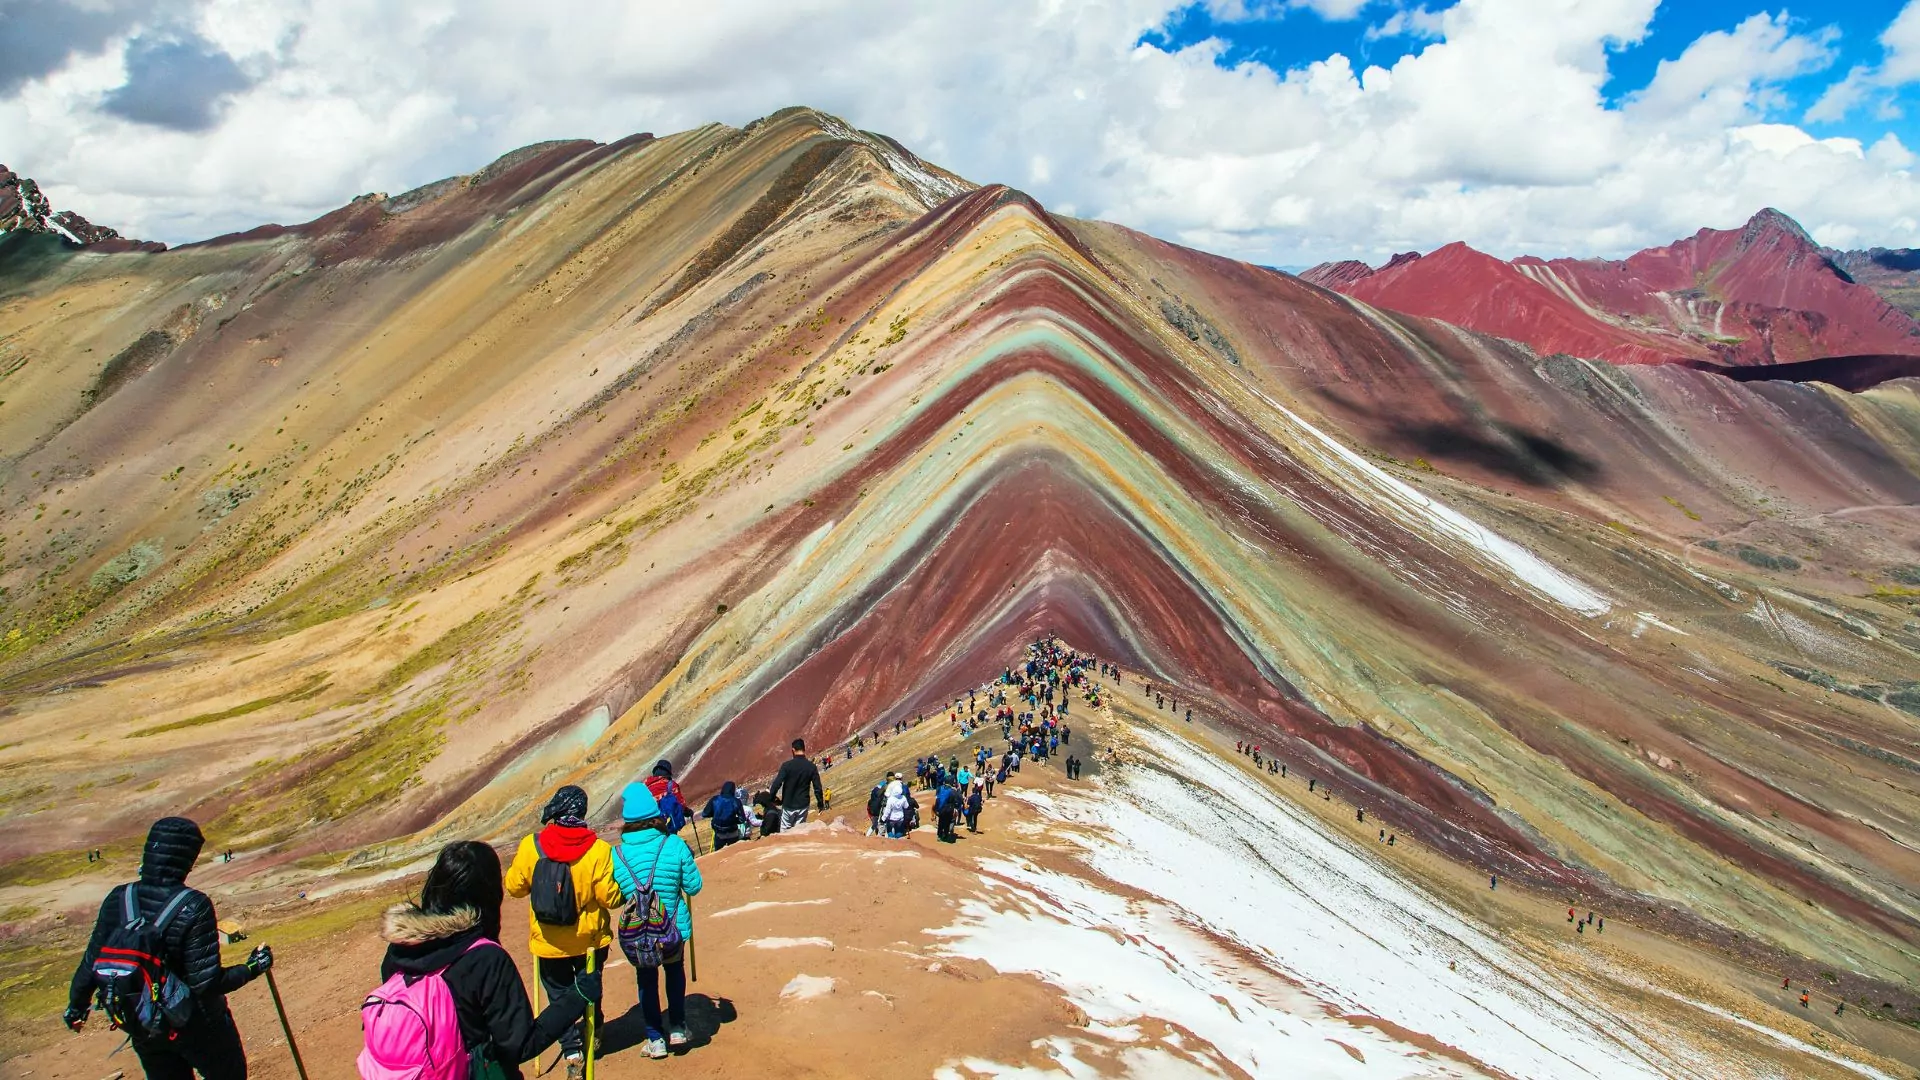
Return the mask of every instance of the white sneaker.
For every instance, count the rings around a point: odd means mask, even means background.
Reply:
[[[664,1059],[668,1057],[668,1050],[665,1041],[659,1038],[649,1038],[642,1045],[642,1052],[651,1059]]]
[[[690,1042],[689,1034],[683,1030],[671,1030],[667,1037],[668,1046],[675,1048],[682,1048],[688,1046]]]

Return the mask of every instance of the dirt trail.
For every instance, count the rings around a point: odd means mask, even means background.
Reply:
[[[1012,862],[1078,877],[1114,895],[1129,895],[1079,862],[1067,827],[1041,813],[1031,799],[1003,797],[989,801],[980,833],[948,846],[934,842],[929,797],[920,793],[926,827],[901,842],[864,836],[864,794],[885,772],[931,752],[946,758],[999,734],[993,727],[966,740],[938,716],[826,771],[837,802],[824,821],[700,857],[707,888],[695,903],[698,980],[690,988],[691,1049],[662,1063],[643,1058],[632,970],[619,960],[608,973],[602,1077],[761,1075],[832,1077],[978,1075],[989,1066],[1057,1070],[1062,1046],[1079,1048],[1081,1065],[1100,1075],[1154,1075],[1129,1068],[1125,1044],[1108,1056],[1086,1053],[1100,1029],[1062,990],[1028,975],[1002,975],[982,961],[952,959],[941,931],[960,922],[965,906],[1022,904],[980,871],[978,861]],[[1404,840],[1373,855],[1541,964],[1580,979],[1626,1024],[1680,1028],[1742,1060],[1800,1076],[1857,1075],[1634,987],[1636,979],[1859,1059],[1833,1035],[1891,1058],[1920,1061],[1914,1039],[1896,1025],[1799,1016],[1765,994],[1766,975],[1617,920],[1602,939],[1565,940],[1564,903],[1505,887],[1491,894],[1480,877]],[[313,1080],[351,1077],[360,1042],[357,1003],[375,982],[382,946],[375,931],[378,910],[410,886],[404,882],[320,905],[298,922],[253,936],[275,945],[283,994]],[[130,1054],[110,1056],[119,1039],[98,1030],[65,1038],[0,1066],[7,1079],[100,1080],[120,1069],[139,1075]],[[1110,711],[1074,714],[1072,749],[1098,778],[1114,747],[1129,753],[1130,724],[1165,724],[1142,694],[1123,688]],[[259,1079],[288,1080],[295,1075],[264,986],[255,985],[231,999]],[[1320,828],[1366,847],[1374,828],[1355,824],[1349,807],[1304,795],[1304,787],[1260,772],[1261,779],[1315,814]],[[1195,1062],[1246,1076],[1206,1040],[1160,1021],[1141,1023],[1144,1044],[1175,1043]],[[1478,1064],[1447,1046],[1372,1016],[1340,1018],[1453,1062],[1471,1076]],[[1099,779],[1069,785],[1055,759],[1048,765],[1027,764],[1008,787],[1019,792],[1099,791]],[[529,980],[524,903],[508,902],[506,943]],[[1248,773],[1257,771],[1200,723],[1177,729]],[[1191,928],[1229,948],[1233,944],[1199,923]],[[1247,972],[1258,979],[1260,958],[1246,953]]]
[[[1085,1022],[1057,991],[1029,977],[1001,977],[983,964],[934,956],[938,941],[927,932],[951,923],[958,903],[987,893],[972,858],[1031,844],[1006,828],[1010,818],[1031,813],[1011,799],[994,799],[983,816],[983,832],[950,846],[934,842],[929,807],[926,827],[901,842],[865,837],[863,797],[792,833],[736,845],[698,860],[707,886],[695,903],[698,982],[688,987],[693,1049],[662,1064],[643,1058],[635,981],[624,960],[614,960],[606,980],[606,1056],[596,1074],[609,1080],[667,1072],[685,1076],[758,1075],[777,1062],[788,1076],[859,1077],[875,1075],[875,1054],[884,1053],[889,1075],[924,1076],[964,1054],[1004,1063],[1044,1062],[1034,1044]],[[383,948],[375,929],[382,898],[359,898],[332,910],[353,915],[346,924],[319,936],[275,944],[281,990],[312,1080],[351,1077],[360,1039],[357,1003],[375,983]],[[93,1030],[4,1063],[9,1080],[99,1080],[122,1068],[139,1075],[130,1052],[109,1058],[119,1037]],[[263,983],[231,997],[257,1080],[290,1080],[295,1074]],[[502,925],[525,980],[534,968],[526,949],[525,902],[510,901]],[[889,746],[895,752],[953,741],[930,722]],[[1027,766],[1027,785],[1059,783],[1058,771]],[[889,752],[854,759],[876,774],[897,759]],[[847,787],[862,771],[840,765],[827,774]]]

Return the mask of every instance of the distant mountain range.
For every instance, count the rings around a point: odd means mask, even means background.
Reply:
[[[1356,261],[1323,263],[1302,273],[1305,280],[1375,305],[1521,341],[1544,354],[1568,354],[1620,363],[1702,362],[1730,366],[1768,365],[1856,355],[1920,355],[1920,251],[1838,252],[1818,246],[1792,217],[1764,208],[1738,230],[1703,229],[1688,238],[1618,260],[1523,257],[1506,262],[1456,242],[1428,254],[1402,253],[1378,269]]]

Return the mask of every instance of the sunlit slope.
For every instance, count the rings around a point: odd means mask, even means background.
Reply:
[[[13,264],[0,325],[14,370],[0,385],[7,570],[6,853],[17,856],[121,838],[161,810],[192,809],[228,844],[305,875],[404,863],[443,837],[501,830],[548,786],[570,777],[604,799],[662,752],[691,765],[693,786],[769,772],[794,733],[827,745],[997,673],[1021,642],[1046,629],[1169,685],[1198,718],[1236,728],[1441,850],[1503,875],[1619,905],[1645,892],[1670,924],[1700,935],[1722,927],[1896,981],[1913,970],[1916,719],[1901,687],[1919,648],[1895,569],[1912,560],[1920,413],[1910,382],[1853,395],[1808,386],[1736,383],[1698,372],[1549,361],[1444,325],[1385,314],[1272,272],[1198,255],[1114,227],[1055,219],[1015,191],[969,186],[818,113],[785,111],[740,132],[719,127],[607,147],[561,143],[397,212],[367,199],[309,227],[166,253]],[[102,792],[79,831],[56,794],[84,783]]]

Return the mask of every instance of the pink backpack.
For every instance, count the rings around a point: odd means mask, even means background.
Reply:
[[[367,997],[362,1008],[364,1047],[356,1062],[361,1080],[465,1080],[469,1065],[453,997],[444,979],[444,968],[408,982],[404,973],[397,972]],[[467,952],[483,945],[499,945],[490,939],[480,938],[468,946]]]

